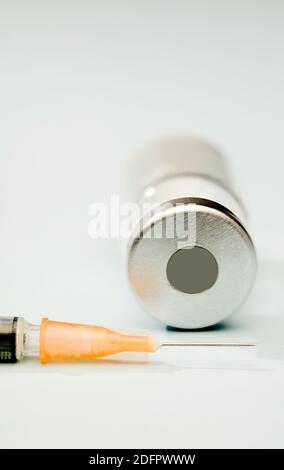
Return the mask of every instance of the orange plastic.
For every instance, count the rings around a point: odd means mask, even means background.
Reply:
[[[51,361],[66,360],[74,360],[98,358],[109,355],[127,351],[144,352],[153,352],[158,348],[152,336],[135,336],[124,334],[98,326],[70,323],[51,321],[44,317],[41,322],[40,339],[40,359],[42,363],[47,363]]]

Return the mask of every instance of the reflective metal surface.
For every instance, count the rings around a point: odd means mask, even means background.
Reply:
[[[166,139],[145,149],[132,164],[132,185],[136,182],[140,189],[139,202],[141,207],[147,206],[147,210],[142,209],[143,215],[137,223],[137,227],[128,243],[127,252],[128,273],[131,286],[137,299],[146,311],[165,324],[178,328],[195,329],[211,326],[219,322],[236,310],[246,298],[253,284],[256,271],[256,256],[252,241],[247,231],[246,212],[239,198],[231,188],[224,159],[215,149],[203,142],[195,139],[183,137],[179,138]]]

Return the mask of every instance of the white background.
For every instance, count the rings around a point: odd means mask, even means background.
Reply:
[[[91,322],[118,327],[147,328],[196,340],[263,338],[265,346],[256,350],[197,349],[161,352],[151,360],[116,363],[112,361],[95,364],[41,366],[32,361],[0,368],[0,447],[284,447],[284,368],[279,345],[283,339],[284,223],[283,209],[284,31],[284,3],[280,0],[122,1],[68,0],[30,1],[0,0],[0,314],[25,315],[28,320],[36,322],[43,314],[58,320]],[[142,145],[155,138],[176,133],[189,133],[201,136],[221,147],[228,157],[238,187],[251,215],[251,225],[259,255],[259,276],[254,292],[240,313],[218,329],[201,333],[170,333],[140,310],[129,292],[117,241],[93,241],[88,235],[88,206],[95,201],[108,202],[110,195],[121,189],[126,159]]]

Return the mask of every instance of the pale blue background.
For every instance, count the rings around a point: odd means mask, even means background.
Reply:
[[[283,248],[284,226],[283,205],[284,35],[284,3],[280,0],[121,1],[61,0],[30,1],[0,0],[0,310],[2,314],[24,314],[30,321],[38,321],[43,314],[55,319],[103,323],[119,327],[152,328],[163,332],[162,327],[139,309],[129,292],[117,243],[113,241],[93,241],[88,236],[88,205],[97,201],[108,201],[109,195],[121,190],[125,160],[145,142],[165,134],[189,132],[206,138],[221,147],[228,156],[238,187],[251,215],[251,225],[260,257],[260,273],[255,291],[232,327],[202,334],[197,338],[222,339],[255,335],[257,329],[283,331]],[[62,366],[41,368],[32,363],[1,367],[0,446],[31,447],[140,447],[283,446],[284,362],[265,353],[261,360],[253,351],[214,351],[206,350],[163,353],[155,362],[146,364]]]

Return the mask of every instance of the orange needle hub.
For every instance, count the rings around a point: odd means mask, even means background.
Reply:
[[[158,345],[153,337],[148,335],[142,336],[139,335],[135,336],[125,334],[99,326],[51,321],[44,317],[41,322],[40,335],[40,359],[42,363],[59,360],[72,360],[99,358],[105,356],[122,352],[153,352],[157,349]]]

